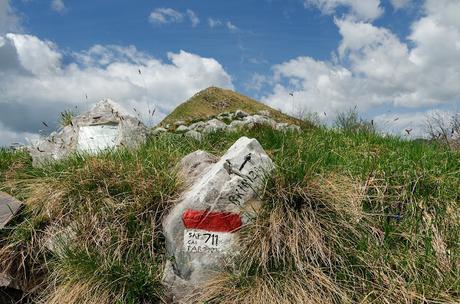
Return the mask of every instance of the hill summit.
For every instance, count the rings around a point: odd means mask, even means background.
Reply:
[[[260,102],[238,93],[231,90],[214,87],[210,87],[197,93],[188,100],[180,105],[163,120],[160,125],[174,124],[176,121],[193,122],[201,119],[213,117],[225,112],[234,112],[237,110],[242,110],[250,114],[255,114],[261,111],[268,111],[273,118],[277,121],[292,124],[301,124],[301,121],[272,108]]]

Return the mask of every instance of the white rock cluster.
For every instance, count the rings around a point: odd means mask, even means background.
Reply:
[[[174,123],[175,129],[170,126],[162,127],[158,127],[151,132],[155,135],[161,133],[170,132],[184,134],[185,136],[200,140],[203,134],[218,131],[223,131],[234,132],[246,128],[250,129],[257,125],[265,125],[270,126],[276,130],[285,131],[297,132],[301,130],[299,126],[282,122],[277,122],[270,116],[270,112],[265,110],[260,111],[256,114],[251,115],[241,110],[238,110],[233,113],[228,112],[219,114],[214,118],[207,121],[199,121],[187,126],[184,121],[178,121]]]

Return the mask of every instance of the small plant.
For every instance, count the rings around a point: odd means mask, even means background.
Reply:
[[[343,112],[338,113],[335,122],[336,127],[341,130],[348,132],[365,132],[374,133],[375,129],[374,125],[372,121],[370,122],[360,117],[356,107]]]
[[[72,124],[72,120],[76,115],[76,113],[74,111],[70,110],[66,110],[62,112],[61,111],[60,117],[61,115],[59,123],[61,127],[64,127]]]

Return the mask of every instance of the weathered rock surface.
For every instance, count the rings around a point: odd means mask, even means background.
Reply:
[[[134,148],[146,140],[147,129],[139,120],[134,117],[129,115],[125,115],[117,104],[111,100],[107,99],[99,102],[87,112],[73,118],[70,124],[53,133],[46,138],[40,140],[35,144],[27,148],[33,159],[33,165],[40,165],[46,162],[62,159],[75,152],[92,153],[97,153],[103,150],[122,146],[129,148]]]
[[[196,140],[201,141],[202,137],[202,134],[200,132],[193,130],[191,130],[187,132],[186,131],[185,136],[192,138]]]
[[[190,130],[189,129],[188,127],[184,125],[181,125],[177,127],[176,132],[177,133],[184,133]]]
[[[185,133],[186,136],[201,140],[203,134],[218,131],[227,131],[232,132],[244,129],[251,129],[257,125],[263,125],[271,127],[277,130],[285,132],[292,131],[302,131],[299,126],[282,122],[278,122],[271,118],[269,111],[259,111],[258,114],[251,115],[241,110],[238,110],[233,113],[225,112],[220,114],[215,118],[205,121],[199,121],[192,124],[187,127],[184,125],[180,125],[175,131],[175,133]],[[181,124],[185,122],[180,121]],[[156,130],[161,128],[157,128]]]
[[[154,129],[151,133],[152,135],[156,135],[167,132],[167,129],[166,129],[162,127],[158,127]]]
[[[206,125],[203,130],[203,133],[208,133],[226,129],[227,127],[227,125],[223,122],[217,119],[212,119],[207,122]]]
[[[180,201],[171,211],[164,221],[164,230],[168,253],[173,258],[166,268],[164,280],[178,299],[200,283],[208,279],[220,269],[226,258],[238,252],[238,229],[251,220],[253,201],[258,198],[266,176],[270,173],[274,165],[257,140],[243,137],[232,145],[225,155],[216,162],[216,158],[203,151],[197,151],[185,157],[180,164],[180,173],[185,181],[190,181],[190,186],[183,194]]]
[[[6,193],[0,191],[0,229],[4,228],[8,223],[19,211],[23,205],[20,201],[11,196]]]

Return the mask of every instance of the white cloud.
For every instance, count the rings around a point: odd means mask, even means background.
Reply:
[[[214,28],[222,25],[222,21],[218,19],[208,18],[208,21],[209,27]]]
[[[52,0],[51,3],[51,7],[54,11],[62,13],[63,12],[66,10],[66,7],[63,1],[64,0]]]
[[[195,27],[200,23],[200,19],[198,17],[195,12],[189,9],[186,12],[188,16],[193,27]]]
[[[335,56],[327,61],[318,61],[310,57],[299,57],[274,66],[272,75],[273,91],[264,97],[265,102],[291,113],[300,107],[317,112],[337,112],[357,105],[362,112],[379,106],[388,107],[406,108],[406,112],[419,112],[417,108],[430,108],[437,107],[452,108],[460,102],[460,27],[460,21],[456,16],[460,16],[460,2],[453,0],[428,0],[425,4],[425,15],[413,22],[408,39],[410,43],[403,42],[388,29],[350,18],[335,19],[342,39]],[[293,91],[295,97],[292,103],[288,94]]]
[[[171,8],[158,8],[151,12],[151,13],[149,17],[149,21],[152,23],[157,24],[179,23],[183,21],[183,14]]]
[[[219,62],[211,58],[206,58],[183,51],[167,54],[168,61],[164,62],[138,50],[134,47],[96,45],[86,51],[67,55],[64,63],[62,51],[54,44],[29,35],[10,34],[0,37],[0,134],[0,143],[4,144],[12,140],[16,141],[31,133],[37,133],[39,129],[44,128],[41,122],[45,121],[50,127],[54,125],[61,111],[76,107],[81,111],[86,110],[90,103],[106,98],[112,98],[128,109],[134,109],[143,114],[142,118],[148,123],[148,109],[155,107],[156,112],[152,122],[157,122],[182,102],[200,90],[213,85],[233,89],[232,80]]]
[[[14,31],[18,31],[20,28],[20,20],[18,16],[14,13],[9,0],[0,0],[0,35],[7,33],[5,32]]]
[[[346,7],[350,10],[349,14],[356,19],[363,20],[375,20],[383,14],[384,10],[380,5],[380,0],[304,0],[304,5],[307,7],[316,7],[321,10],[325,14],[334,14],[337,8],[342,7]]]
[[[227,28],[231,31],[237,31],[238,29],[239,28],[232,23],[233,22],[227,21],[226,24]]]
[[[391,3],[392,5],[396,10],[401,9],[407,7],[411,4],[413,0],[391,0]]]

